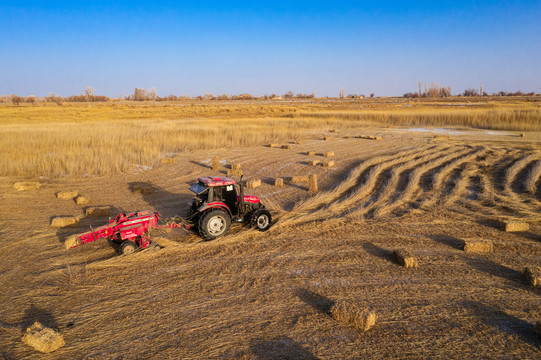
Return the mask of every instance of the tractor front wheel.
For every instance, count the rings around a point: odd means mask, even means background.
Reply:
[[[231,220],[229,214],[223,210],[219,209],[208,210],[202,217],[201,215],[198,226],[199,233],[202,238],[206,240],[212,240],[225,234],[229,228],[231,224]]]
[[[120,255],[127,255],[133,253],[137,250],[137,245],[133,242],[129,240],[126,240],[121,243],[121,244],[118,251]]]
[[[271,225],[271,215],[269,211],[267,210],[258,210],[253,213],[251,221],[251,225],[256,227],[257,230],[261,231],[265,231],[269,229]]]

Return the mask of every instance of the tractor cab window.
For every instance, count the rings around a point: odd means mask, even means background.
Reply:
[[[237,191],[234,185],[232,183],[231,185],[227,185],[222,187],[222,201],[229,207],[233,214],[237,212],[238,202],[237,195]]]
[[[204,192],[204,191],[208,189],[207,187],[200,183],[196,183],[196,184],[191,186],[189,189],[189,190],[193,192],[197,195],[199,195]]]

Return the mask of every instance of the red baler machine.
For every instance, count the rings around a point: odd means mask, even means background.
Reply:
[[[133,252],[138,248],[146,248],[154,244],[149,236],[149,232],[154,229],[173,228],[182,228],[189,229],[191,225],[183,221],[179,223],[172,221],[165,225],[158,225],[159,216],[158,212],[145,211],[126,213],[119,214],[106,225],[93,229],[92,226],[90,231],[72,236],[65,241],[66,248],[71,248],[89,243],[101,239],[106,238],[110,244],[117,248],[120,254],[125,254]]]

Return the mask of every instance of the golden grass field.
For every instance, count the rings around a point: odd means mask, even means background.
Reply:
[[[10,359],[241,359],[538,358],[541,353],[541,337],[535,333],[535,323],[541,320],[541,289],[530,286],[523,275],[524,267],[541,266],[541,98],[501,99],[454,98],[443,101],[396,99],[220,102],[188,101],[173,103],[119,103],[0,106],[0,139],[4,155],[0,160],[0,243],[3,248],[0,269],[0,358]],[[187,189],[198,176],[224,175],[232,164],[241,164],[246,180],[261,179],[263,185],[248,192],[261,197],[276,221],[264,234],[235,225],[227,236],[204,243],[197,235],[178,230],[153,234],[163,249],[142,251],[128,256],[118,256],[104,240],[66,251],[62,243],[70,236],[105,223],[107,218],[84,217],[85,205],[55,198],[58,191],[75,191],[90,198],[89,206],[110,206],[114,212],[152,209],[167,218],[184,214],[191,196]],[[21,341],[25,329],[37,320],[63,334],[66,345],[49,355],[36,352]],[[364,333],[331,315],[332,305],[345,303],[375,312],[377,319],[374,327]],[[492,242],[492,253],[473,253],[462,250],[460,243],[468,238]],[[309,194],[307,185],[290,183],[290,177],[317,174],[320,191]],[[528,232],[502,232],[498,222],[505,219],[528,222]],[[417,268],[404,268],[393,259],[393,251],[400,249],[416,257]],[[55,216],[80,216],[79,225],[57,229],[49,225]],[[15,191],[15,181],[41,181],[38,190]],[[153,190],[148,195],[132,192],[134,185],[145,185]],[[334,160],[334,167],[311,166],[309,162]],[[219,171],[210,170],[213,157],[223,159]],[[275,178],[285,178],[284,187],[274,187]],[[359,139],[360,135],[381,136],[382,140]],[[290,145],[288,149],[267,147],[271,143]]]

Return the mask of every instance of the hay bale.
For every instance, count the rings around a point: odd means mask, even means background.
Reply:
[[[484,240],[472,239],[463,239],[460,245],[463,250],[464,251],[470,253],[492,253],[493,251],[493,246],[492,242]]]
[[[309,151],[306,153],[308,156],[312,156],[316,155],[316,152],[315,151]]]
[[[370,135],[369,137],[368,135],[368,139],[372,140],[376,140],[376,137],[374,135]]]
[[[231,170],[240,170],[241,168],[241,164],[237,164],[239,163],[235,164],[231,164]]]
[[[524,275],[529,284],[534,287],[541,288],[541,267],[537,266],[538,267],[526,267],[524,270]]]
[[[252,179],[254,180],[247,181],[246,184],[246,188],[250,189],[255,188],[261,186],[261,180],[259,179]]]
[[[291,149],[291,145],[287,144],[285,145],[281,145],[281,148],[284,149]]]
[[[291,179],[291,183],[295,184],[304,183],[308,182],[308,176],[293,176]]]
[[[377,136],[376,135],[375,140],[382,140],[382,137],[381,136]]]
[[[56,195],[57,199],[64,200],[71,200],[78,196],[79,195],[77,191],[60,191],[62,192],[57,192]]]
[[[149,194],[153,192],[153,190],[152,186],[144,184],[139,184],[141,185],[134,185],[131,187],[131,191],[134,193],[139,193],[143,195]]]
[[[302,140],[298,139],[297,140],[296,139],[294,143],[297,144],[302,144]]]
[[[77,205],[85,205],[89,203],[90,201],[90,200],[89,196],[86,196],[80,195],[75,198],[75,201]]]
[[[51,223],[51,227],[60,228],[61,228],[78,224],[79,220],[77,217],[71,216],[59,216],[61,217],[56,217],[52,219]]]
[[[316,192],[318,191],[318,187],[317,176],[316,174],[312,174],[308,176],[308,191],[311,192]]]
[[[501,228],[506,232],[524,232],[529,230],[529,224],[525,222],[517,221],[511,220],[513,221],[505,221],[505,220],[501,222]]]
[[[69,249],[75,246],[81,245],[80,244],[80,242],[77,236],[78,235],[72,235],[65,240],[64,245],[66,249]]]
[[[336,302],[331,308],[331,315],[335,320],[355,328],[361,332],[365,332],[374,326],[376,321],[376,313],[367,309],[362,309],[358,308],[355,304],[344,302]]]
[[[38,189],[42,186],[41,185],[39,182],[16,182],[13,186],[16,190],[21,191],[37,190]]]
[[[22,337],[22,341],[26,344],[43,353],[48,353],[52,352],[65,345],[64,337],[58,332],[50,328],[44,327],[41,323],[36,321],[33,325],[26,329],[26,334]]]
[[[214,157],[211,162],[211,166],[212,170],[216,171],[219,170],[220,166],[220,159],[218,157]]]
[[[393,256],[397,263],[406,268],[417,268],[418,264],[417,260],[412,254],[407,251],[403,249],[393,250]]]
[[[335,156],[335,153],[331,151],[332,152],[329,152],[323,153],[323,156],[326,157],[331,157]]]
[[[274,186],[279,187],[283,187],[284,185],[284,183],[283,178],[276,178],[274,182]]]
[[[328,137],[323,137],[322,140],[324,141],[328,140]]]
[[[320,160],[311,160],[309,163],[310,166],[318,166],[316,165],[320,164]]]
[[[329,132],[331,133],[335,133],[338,131],[335,129],[330,129]]]
[[[334,161],[327,161],[323,163],[323,166],[326,167],[332,167],[336,164],[335,163]]]
[[[359,138],[363,139],[367,139],[370,138],[366,135],[360,135]]]
[[[278,148],[279,146],[279,144],[276,144],[272,143],[267,146],[270,148]]]
[[[237,169],[231,169],[227,171],[227,176],[229,177],[236,176],[234,177],[239,177],[243,175],[243,170]]]
[[[172,158],[161,158],[160,160],[161,164],[173,164],[175,161],[175,159],[171,157]]]
[[[520,132],[519,137],[525,137],[525,133],[521,133]]]
[[[85,212],[85,216],[91,216],[95,217],[108,216],[110,211],[110,207],[108,206],[98,206],[96,207],[90,207],[86,208]]]

